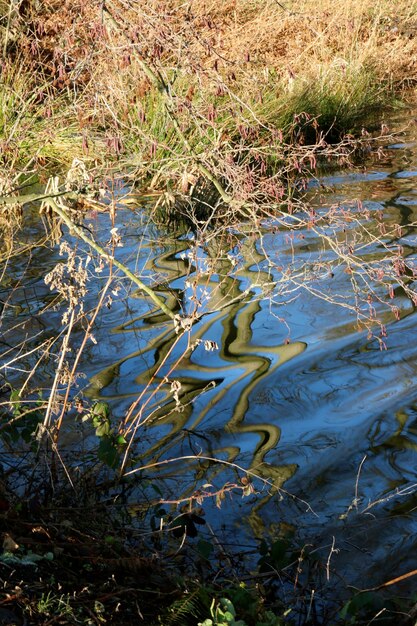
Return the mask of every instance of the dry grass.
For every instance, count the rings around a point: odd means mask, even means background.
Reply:
[[[274,0],[261,1],[240,1],[224,3],[220,12],[217,3],[189,2],[201,22],[208,17],[217,25],[216,51],[230,62],[248,72],[252,68],[261,69],[274,68],[280,77],[289,79],[309,77],[310,73],[314,74],[323,66],[354,63],[370,66],[378,73],[379,77],[400,82],[417,79],[417,10],[414,0],[400,0],[394,3],[389,0],[378,1],[366,0],[301,0],[278,3]]]
[[[46,0],[40,8],[32,2],[5,3],[0,24],[1,46],[7,48],[8,63],[25,75],[26,100],[31,98],[30,89],[38,90],[37,117],[45,120],[42,145],[33,137],[18,148],[24,153],[34,152],[44,160],[61,158],[66,165],[75,156],[98,158],[103,163],[134,153],[143,170],[177,170],[179,160],[184,159],[184,145],[172,129],[157,92],[146,77],[138,59],[142,59],[170,85],[179,123],[196,152],[213,154],[226,142],[232,146],[241,141],[242,126],[285,131],[298,113],[304,112],[318,119],[321,130],[334,129],[332,140],[359,127],[367,113],[385,106],[393,94],[414,86],[417,76],[417,10],[414,0],[363,0],[228,0],[223,3],[199,0],[134,0],[110,0],[105,4],[118,24],[116,29],[109,22],[98,1],[76,1]],[[3,129],[3,139],[7,142],[7,130]]]

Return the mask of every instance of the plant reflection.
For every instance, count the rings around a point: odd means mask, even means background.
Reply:
[[[171,246],[147,264],[147,271],[165,278],[158,284],[158,292],[175,301],[187,313],[196,305],[203,315],[190,332],[179,338],[172,326],[168,327],[159,313],[140,315],[113,329],[121,344],[129,345],[129,334],[138,333],[144,343],[144,348],[129,353],[91,377],[88,396],[130,400],[142,393],[140,405],[148,402],[146,416],[141,414],[139,421],[151,428],[147,435],[138,429],[138,444],[135,451],[135,462],[142,465],[188,454],[204,454],[233,462],[244,462],[244,466],[279,488],[295,471],[296,465],[276,466],[266,462],[266,455],[278,445],[281,433],[271,401],[264,388],[267,377],[307,348],[304,342],[282,343],[282,333],[278,332],[269,345],[253,344],[253,329],[258,317],[265,314],[262,297],[270,282],[270,273],[258,270],[264,257],[257,251],[254,241],[247,239],[239,245],[241,264],[237,272],[230,255],[221,254],[214,244],[187,256],[189,249],[187,242],[179,242],[174,253]],[[195,474],[184,489],[191,494],[201,479],[201,464],[179,462],[164,471],[164,477]],[[225,466],[204,463],[204,480],[213,481],[218,474],[226,475]],[[262,404],[266,419],[253,418],[251,407]],[[179,384],[177,401],[173,398],[170,384],[174,378]],[[134,374],[134,379],[123,378],[125,369]],[[202,265],[210,263],[210,274],[201,271]],[[124,393],[113,393],[118,387],[122,388]],[[171,373],[172,363],[178,364]]]

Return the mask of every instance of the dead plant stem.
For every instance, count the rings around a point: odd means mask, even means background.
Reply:
[[[136,285],[147,294],[156,305],[169,317],[173,320],[175,319],[175,314],[155,292],[152,288],[149,287],[123,264],[108,253],[85,233],[82,228],[76,225],[63,208],[59,206],[53,197],[47,197],[46,202],[61,218],[65,223],[72,233],[73,232],[98,253],[103,258],[117,267]]]
[[[107,291],[112,282],[112,278],[110,275],[103,289],[98,303],[89,321],[80,347],[77,352],[71,371],[63,403],[63,406],[59,417],[56,423],[55,431],[53,437],[53,439],[55,446],[58,442],[59,435],[61,428],[62,422],[65,414],[72,383],[82,354],[87,341],[90,336],[90,332],[103,303]]]
[[[44,419],[42,425],[40,426],[36,435],[37,440],[40,442],[50,425],[50,422],[54,400],[64,362],[68,350],[69,340],[75,320],[75,311],[72,309],[67,331],[63,339],[60,357],[51,389],[49,397],[48,404]]]

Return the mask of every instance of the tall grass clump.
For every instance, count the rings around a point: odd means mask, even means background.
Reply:
[[[366,125],[370,130],[380,123],[379,113],[386,108],[395,104],[393,93],[389,86],[382,87],[378,82],[373,71],[360,66],[349,65],[342,60],[327,66],[316,67],[315,75],[295,79],[290,92],[282,97],[282,104],[278,108],[277,123],[284,128],[290,125],[293,120],[301,117],[307,143],[314,143],[320,133],[330,142],[336,142],[345,135],[357,132],[360,124]]]
[[[19,180],[30,175],[37,176],[46,170],[49,174],[53,169],[68,167],[76,156],[82,155],[86,156],[78,123],[67,103],[63,94],[55,93],[47,80],[39,84],[35,83],[32,76],[28,75],[24,65],[24,59],[19,57],[15,62],[8,61],[3,64],[0,76],[0,160],[4,177],[8,171],[12,180],[16,175]]]

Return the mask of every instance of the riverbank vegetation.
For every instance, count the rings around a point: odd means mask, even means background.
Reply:
[[[45,624],[179,624],[277,626],[284,624],[388,623],[400,611],[405,625],[412,621],[412,600],[382,595],[394,582],[388,575],[380,587],[314,600],[330,576],[331,546],[321,553],[297,540],[294,528],[279,524],[272,543],[258,534],[249,549],[227,547],[206,519],[235,499],[287,497],[301,508],[309,504],[285,492],[284,485],[294,468],[286,467],[270,477],[257,450],[253,467],[243,467],[235,450],[214,456],[204,435],[186,430],[194,403],[217,386],[216,380],[193,387],[192,360],[199,349],[209,355],[220,348],[210,333],[212,316],[230,309],[233,329],[224,351],[227,360],[242,346],[252,356],[251,330],[259,302],[268,301],[272,309],[305,293],[348,309],[356,326],[384,350],[389,320],[401,318],[403,299],[415,306],[417,263],[410,251],[392,243],[402,230],[395,221],[358,203],[340,206],[321,204],[320,171],[333,167],[354,167],[362,158],[383,159],[391,112],[415,100],[417,72],[417,8],[412,0],[324,0],[128,1],[0,0],[0,233],[3,243],[0,253],[2,348],[0,423],[0,529],[2,533],[0,622]],[[156,356],[137,376],[138,395],[122,408],[100,393],[118,377],[126,361],[115,354],[87,381],[83,381],[83,364],[91,362],[96,330],[121,300],[152,302],[135,320]],[[128,204],[143,208],[136,216],[141,246],[158,233],[152,246],[178,238],[174,264],[169,253],[160,267],[152,264],[153,248],[141,270],[133,256],[121,259],[124,236],[115,216]],[[306,346],[287,337],[255,365],[256,377],[302,353]],[[23,287],[43,301],[32,317],[14,299]],[[297,255],[311,232],[321,241],[315,261]],[[244,418],[251,382],[236,403],[235,428]],[[38,277],[37,260],[52,252],[60,260]],[[266,250],[262,239],[272,234],[293,251]],[[156,443],[147,429],[161,422],[171,432]],[[256,283],[240,288],[252,267],[258,266]],[[188,468],[187,486],[178,487],[184,463]],[[172,444],[187,450],[182,457],[170,456]],[[348,280],[349,294],[333,287]],[[14,258],[21,260],[11,277],[8,272]],[[271,445],[280,438],[271,428]],[[221,388],[213,404],[227,392]]]
[[[0,31],[3,52],[1,104],[2,165],[5,172],[15,173],[69,166],[75,157],[84,159],[90,171],[113,166],[125,173],[132,170],[138,183],[156,175],[155,187],[162,187],[161,180],[171,179],[183,190],[193,178],[198,158],[216,171],[227,160],[247,157],[249,144],[253,155],[276,164],[288,155],[284,147],[340,140],[346,134],[360,131],[362,124],[382,122],[375,114],[414,89],[416,70],[415,8],[412,2],[342,2],[310,1],[281,4],[273,0],[226,2],[220,7],[204,2],[83,2],[65,3],[48,0],[40,8],[32,2],[2,3]]]

